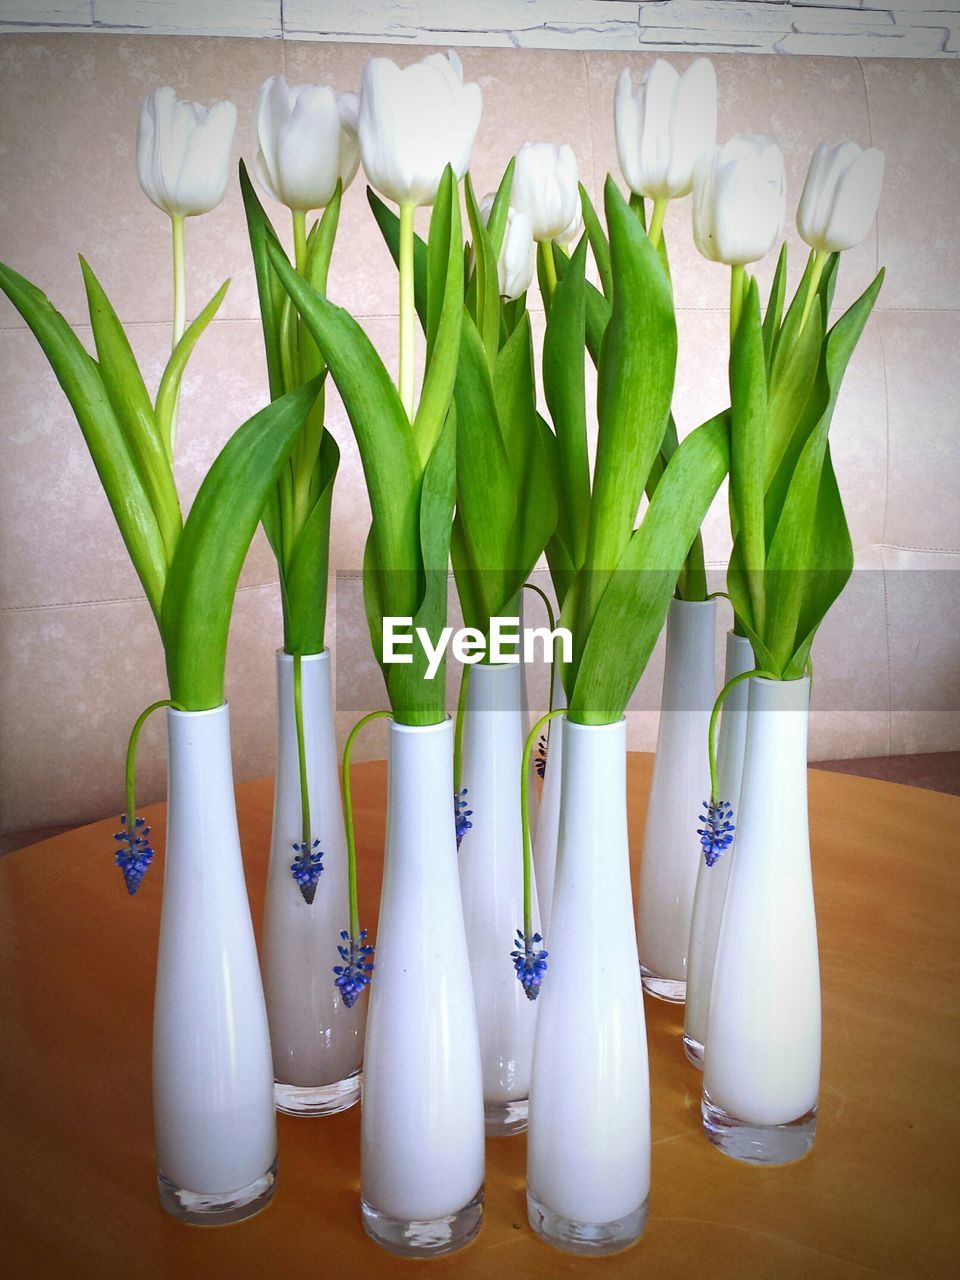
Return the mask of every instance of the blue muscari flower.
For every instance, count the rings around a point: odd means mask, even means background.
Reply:
[[[473,814],[473,810],[468,808],[466,798],[468,791],[466,787],[459,792],[455,794],[455,807],[454,811],[457,848],[459,849],[466,832],[474,825],[469,820]]]
[[[706,826],[697,830],[704,853],[706,865],[711,868],[719,858],[733,843],[735,827],[732,821],[733,813],[731,805],[725,801],[705,801],[704,806],[706,812],[700,815],[700,819]]]
[[[522,930],[517,930],[516,949],[511,952],[517,976],[528,999],[533,1000],[537,999],[542,981],[548,967],[547,962],[548,951],[544,950],[537,950],[535,945],[544,941],[539,933],[532,934],[532,938],[526,938]]]
[[[537,745],[535,759],[535,767],[537,775],[542,779],[545,777],[548,747],[546,735],[540,735]]]
[[[151,829],[145,825],[145,818],[135,818],[132,828],[128,823],[127,814],[121,816],[122,831],[114,835],[114,839],[123,846],[115,852],[115,863],[122,870],[128,894],[135,895],[154,856],[154,851],[148,840]]]
[[[340,936],[345,945],[338,945],[338,952],[345,964],[334,967],[335,985],[339,990],[347,1008],[352,1008],[365,987],[370,983],[374,965],[370,958],[374,953],[374,947],[366,942],[367,930],[360,930],[358,938],[353,939],[348,931],[341,931]]]
[[[322,859],[324,855],[320,848],[319,839],[315,839],[309,850],[306,844],[294,843],[292,847],[297,855],[289,868],[307,905],[313,904],[319,879],[323,871]]]

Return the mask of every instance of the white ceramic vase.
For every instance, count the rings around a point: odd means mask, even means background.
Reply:
[[[529,1112],[527,1183],[528,1216],[533,1229],[550,1244],[567,1251],[595,1255],[620,1250],[639,1238],[645,1225],[650,1182],[650,1126],[648,1061],[641,978],[632,903],[627,826],[625,721],[605,726],[584,726],[563,720],[563,772],[559,849],[546,972],[540,994]]]
[[[312,904],[306,902],[290,870],[302,832],[301,800],[293,688],[293,657],[281,651],[277,655],[277,747],[272,839],[267,883],[262,950],[263,974],[273,1053],[276,1104],[281,1111],[302,1115],[322,1115],[342,1110],[359,1100],[366,999],[362,994],[353,1008],[347,1008],[333,980],[341,931],[349,926],[347,853],[339,786],[338,759],[331,692],[331,665],[328,651],[301,658],[303,726],[312,829],[323,853],[323,868]]]
[[[527,999],[509,961],[516,933],[523,920],[523,869],[520,800],[520,773],[525,736],[523,718],[521,666],[476,664],[470,670],[464,726],[461,787],[466,788],[473,824],[463,837],[459,853],[460,884],[481,1051],[486,1128],[488,1136],[504,1136],[525,1130],[537,1004]],[[535,908],[534,928],[540,930]]]
[[[458,1249],[474,1236],[482,1221],[484,1166],[484,1109],[480,1049],[461,901],[453,806],[453,726],[449,720],[423,728],[391,723],[389,733],[387,825],[383,886],[367,1024],[362,1095],[361,1197],[364,1228],[385,1249],[411,1257],[431,1257]]]
[[[670,605],[666,628],[666,649],[659,732],[646,818],[638,906],[638,929],[644,986],[654,997],[677,1002],[686,999],[687,953],[698,864],[697,820],[710,789],[707,732],[716,693],[715,656],[716,601],[690,602],[673,599]]]
[[[228,706],[201,712],[168,711],[169,771],[166,851],[154,1017],[153,1084],[155,1139],[160,1200],[167,1212],[185,1222],[217,1224],[242,1220],[266,1205],[275,1188],[277,1147],[271,1054],[266,1009],[244,876],[235,810]]]
[[[547,725],[547,753],[540,796],[539,821],[533,846],[533,851],[542,934],[548,938],[555,880],[560,816],[563,735],[561,723],[557,720]],[[555,665],[552,676],[552,706],[554,710],[565,708],[566,700],[558,669]]]
[[[709,1139],[727,1155],[754,1163],[781,1164],[798,1158],[808,1151],[814,1139],[820,1068],[821,1032],[819,964],[807,816],[807,742],[809,679],[784,682],[751,678],[746,747],[733,863],[717,948],[704,1059],[703,1124]]]
[[[690,932],[683,1041],[687,1058],[701,1068],[708,1018],[710,991],[721,919],[734,852],[731,846],[710,867],[700,855]],[[747,727],[748,682],[743,681],[727,694],[721,710],[717,752],[718,799],[728,803],[738,813]],[[750,641],[731,630],[727,633],[724,684],[756,667]],[[696,835],[691,831],[691,840],[696,848]]]

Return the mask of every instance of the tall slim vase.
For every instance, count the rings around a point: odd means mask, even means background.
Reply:
[[[632,904],[627,827],[625,721],[606,726],[584,726],[563,720],[563,775],[557,877],[552,910],[548,967],[540,993],[529,1110],[527,1198],[530,1225],[546,1242],[569,1252],[597,1255],[620,1250],[637,1240],[645,1227],[650,1181],[650,1128],[648,1063],[641,977]]]
[[[361,1198],[364,1228],[381,1247],[409,1257],[432,1257],[459,1249],[478,1232],[482,1219],[484,1167],[484,1115],[481,1058],[460,891],[453,809],[453,725],[449,722],[423,727],[390,724],[386,850],[376,956],[367,1023],[362,1100]]]
[[[200,712],[168,711],[169,773],[166,853],[154,1015],[153,1092],[158,1187],[161,1204],[173,1217],[196,1224],[224,1224],[251,1216],[270,1200],[276,1185],[277,1145],[271,1056],[266,1009],[244,877],[235,809],[228,706]]]
[[[717,948],[704,1059],[703,1126],[710,1141],[726,1154],[751,1163],[780,1164],[797,1159],[808,1151],[814,1141],[820,1069],[821,1029],[819,965],[807,815],[807,743],[809,679],[783,682],[753,677],[750,684],[747,737],[734,858]]]
[[[342,1110],[359,1100],[366,999],[362,995],[353,1008],[347,1008],[333,979],[341,931],[349,926],[347,853],[339,786],[338,761],[331,692],[331,667],[329,651],[301,658],[301,681],[305,754],[312,827],[323,854],[322,871],[312,904],[307,902],[290,870],[295,856],[293,845],[302,839],[301,799],[293,689],[293,657],[282,651],[277,654],[277,744],[273,823],[263,931],[263,974],[273,1053],[276,1105],[281,1111],[302,1115],[324,1115]]]
[[[543,778],[540,800],[539,822],[533,844],[533,853],[542,933],[546,939],[549,935],[552,903],[555,882],[560,815],[563,737],[562,726],[559,720],[550,723],[547,728],[547,751],[543,766]],[[552,709],[562,709],[567,705],[558,667],[554,666],[552,674]]]
[[[687,952],[698,867],[697,819],[710,788],[707,736],[709,720],[716,695],[715,658],[716,601],[690,602],[673,599],[670,604],[666,630],[666,657],[656,755],[646,819],[638,905],[638,928],[644,987],[653,996],[678,1003],[686,998]]]
[[[521,666],[476,664],[470,671],[463,737],[462,787],[466,787],[472,811],[472,826],[463,837],[459,854],[460,884],[481,1051],[486,1129],[488,1136],[504,1136],[525,1130],[537,1004],[527,998],[508,961],[523,915],[523,871],[520,802],[520,769],[525,738],[522,701]]]
[[[693,909],[688,954],[688,971],[683,1039],[685,1052],[690,1062],[701,1068],[708,1019],[710,992],[720,924],[734,852],[732,846],[711,866],[700,856]],[[747,727],[748,683],[743,681],[728,693],[722,707],[717,752],[718,800],[727,801],[738,812]],[[750,641],[731,630],[727,633],[724,684],[756,666]],[[691,842],[696,846],[696,833],[691,832]]]

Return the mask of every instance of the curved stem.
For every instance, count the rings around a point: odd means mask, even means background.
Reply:
[[[523,871],[523,924],[525,938],[529,941],[533,934],[532,919],[532,852],[530,836],[529,801],[529,789],[528,780],[533,749],[541,730],[553,719],[565,714],[565,707],[548,712],[535,723],[526,740],[522,756],[520,780],[521,784],[521,808]]]
[[[302,696],[302,654],[293,653],[293,688],[301,803],[301,834],[302,850],[304,857],[309,853],[311,842],[311,821],[309,788],[307,771]]]
[[[411,424],[414,419],[414,314],[414,205],[404,203],[400,208],[399,239],[399,390],[401,399]]]
[[[723,688],[717,698],[711,713],[708,729],[708,746],[711,792],[711,804],[719,803],[717,772],[717,722],[724,701],[733,688],[751,677],[755,677],[778,680],[778,675],[758,668],[740,674],[732,678]]]
[[[716,591],[708,594],[704,599],[708,601],[720,598],[725,598],[730,602],[731,598],[728,592],[721,590]]]
[[[180,215],[172,215],[173,293],[172,350],[175,350],[185,330],[186,287],[185,264],[184,218]],[[170,455],[172,459],[176,436],[180,393],[178,389],[170,422]]]
[[[741,265],[733,265],[731,272],[730,311],[730,339],[732,343],[738,327],[742,310],[745,282],[745,267]]]
[[[658,248],[662,235],[662,229],[667,206],[669,202],[668,198],[655,198],[647,237],[654,248]]]
[[[372,720],[380,718],[392,718],[392,711],[380,710],[369,713],[360,719],[351,730],[345,743],[343,761],[343,783],[344,815],[348,860],[348,883],[351,939],[357,939],[359,935],[359,919],[357,886],[355,837],[354,830],[352,796],[350,777],[350,760],[353,744],[361,729]]]
[[[547,613],[549,626],[552,633],[556,630],[555,614],[550,599],[543,590],[532,583],[528,582],[523,584],[521,589],[530,590],[540,597],[544,604]],[[552,643],[551,650],[551,657],[549,683],[548,712],[553,711],[554,686],[553,682],[554,652]]]
[[[471,666],[463,663],[458,699],[455,724],[454,751],[454,774],[455,794],[459,796],[462,771],[462,758],[463,736],[469,677]]]
[[[815,250],[812,268],[809,281],[798,333],[802,331],[808,319],[816,297],[823,271],[829,257],[827,253],[821,250]]]
[[[155,710],[165,707],[171,707],[178,710],[184,710],[178,703],[169,698],[152,703],[140,714],[133,727],[128,743],[125,764],[125,795],[127,824],[132,825],[135,821],[136,816],[135,793],[135,758],[139,735],[144,723]]]

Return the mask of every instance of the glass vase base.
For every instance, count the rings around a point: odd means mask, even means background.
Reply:
[[[702,1126],[710,1142],[725,1155],[743,1162],[772,1166],[792,1163],[804,1157],[812,1149],[816,1130],[817,1106],[792,1122],[776,1125],[762,1125],[746,1122],[731,1115],[711,1101],[708,1094],[704,1092],[701,1103]]]
[[[590,1224],[577,1222],[561,1216],[545,1206],[528,1189],[527,1194],[528,1220],[533,1231],[545,1242],[562,1251],[585,1256],[601,1256],[622,1251],[630,1247],[640,1239],[647,1223],[649,1199],[645,1200],[635,1211],[624,1217],[607,1222]]]
[[[361,1073],[359,1069],[350,1075],[331,1084],[316,1086],[297,1086],[274,1081],[274,1096],[276,1109],[282,1113],[299,1116],[318,1116],[331,1115],[348,1109],[359,1101],[361,1089]]]
[[[485,1132],[487,1137],[506,1137],[524,1132],[527,1128],[529,1103],[527,1098],[510,1101],[485,1104]]]
[[[458,1251],[471,1242],[478,1232],[482,1223],[484,1191],[482,1185],[471,1201],[455,1213],[432,1220],[398,1220],[381,1213],[361,1199],[362,1220],[365,1231],[375,1243],[388,1252],[407,1258],[422,1259],[438,1257]]]
[[[644,991],[656,998],[666,1002],[675,1003],[684,1003],[686,996],[686,982],[664,977],[653,972],[641,964],[642,983]]]
[[[703,1070],[704,1054],[704,1045],[700,1042],[684,1033],[683,1038],[683,1042],[684,1052],[689,1062],[701,1071]]]
[[[268,1205],[276,1190],[278,1164],[276,1158],[269,1169],[259,1178],[245,1187],[225,1193],[198,1192],[179,1187],[161,1171],[157,1171],[158,1194],[162,1208],[177,1221],[191,1225],[218,1226],[240,1222],[257,1214]]]

